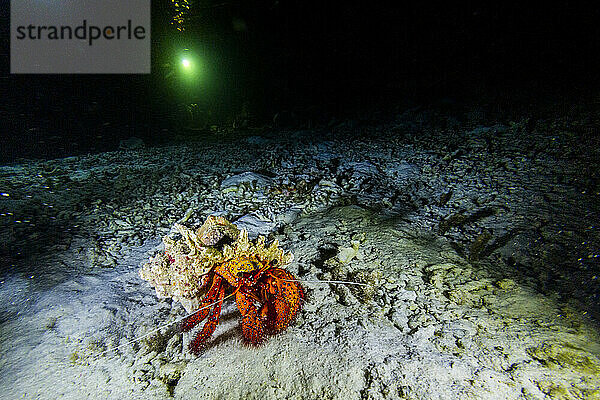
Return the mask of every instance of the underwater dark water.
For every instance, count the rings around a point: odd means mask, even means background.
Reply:
[[[594,399],[600,395],[600,95],[596,55],[600,49],[599,8],[582,9],[571,2],[541,6],[486,3],[456,4],[409,3],[392,8],[361,2],[181,2],[152,2],[152,74],[142,75],[30,75],[9,73],[9,40],[1,41],[0,112],[0,390],[9,398],[165,399],[170,398],[411,398]],[[226,297],[215,332],[194,355],[188,345],[198,331],[181,333],[181,322],[201,297],[185,302],[179,283],[203,274],[182,271],[194,262],[184,257],[162,272],[139,271],[185,228],[194,233],[209,216],[224,217],[254,240],[261,236],[293,255],[283,267],[301,285],[304,295],[296,319],[258,347],[245,346],[239,304]],[[0,15],[0,36],[9,38],[9,14]],[[201,60],[202,74],[184,75],[192,60]],[[177,251],[195,261],[191,241]]]

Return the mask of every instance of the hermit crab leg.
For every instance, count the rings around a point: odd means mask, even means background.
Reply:
[[[219,293],[221,278],[216,275],[209,290],[201,301],[199,305],[199,310],[194,314],[185,319],[180,326],[180,330],[183,332],[189,331],[207,317],[210,311],[210,304],[214,303],[217,299]]]
[[[222,278],[218,276],[215,276],[215,283],[217,283],[219,288],[217,298],[218,303],[214,307],[208,319],[201,330],[190,344],[190,350],[196,354],[199,352],[201,347],[208,338],[212,335],[218,324],[221,312],[222,305],[225,291],[225,287],[221,284],[222,282]]]
[[[301,302],[304,298],[304,294],[300,285],[297,281],[293,280],[293,276],[288,272],[282,269],[272,269],[268,274],[267,278],[269,298],[268,307],[272,309],[275,318],[269,319],[269,329],[275,332],[279,332],[285,329],[295,318],[300,308]]]
[[[257,309],[252,300],[252,296],[239,290],[236,295],[236,303],[239,310],[242,315],[242,319],[241,323],[242,329],[242,336],[247,343],[254,344],[258,344],[264,340],[264,330],[262,322],[259,317]]]

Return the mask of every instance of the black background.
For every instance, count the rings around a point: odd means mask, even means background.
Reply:
[[[187,101],[194,101],[211,110],[216,124],[227,124],[246,102],[258,122],[269,122],[275,113],[285,110],[312,110],[342,117],[377,107],[389,108],[395,105],[432,103],[447,97],[472,100],[493,98],[526,103],[547,102],[567,98],[579,99],[597,93],[600,11],[598,6],[583,7],[580,3],[570,1],[554,2],[399,2],[393,7],[377,1],[194,1],[183,33],[176,31],[170,23],[174,13],[170,1],[153,0],[152,52],[153,71],[151,75],[9,75],[9,1],[0,0],[2,12],[0,62],[2,160],[13,160],[19,157],[48,157],[114,148],[120,138],[135,136],[150,139],[160,136],[163,128],[172,129],[177,108]],[[180,50],[187,47],[201,52],[207,67],[207,81],[194,98],[182,98],[180,88],[169,73],[169,67]],[[234,21],[243,21],[247,29],[234,29]]]

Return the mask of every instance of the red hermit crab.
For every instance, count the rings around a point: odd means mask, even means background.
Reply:
[[[242,317],[241,323],[243,339],[250,344],[259,344],[268,336],[282,331],[290,325],[300,310],[304,296],[303,289],[291,273],[283,269],[293,258],[292,254],[279,248],[276,239],[267,247],[263,236],[251,242],[245,229],[241,231],[222,217],[209,217],[203,225],[195,231],[178,224],[174,225],[180,236],[164,236],[165,252],[158,254],[141,268],[140,276],[154,286],[159,297],[170,297],[180,302],[189,313],[198,310],[185,319],[181,326],[181,331],[188,331],[207,318],[205,324],[190,344],[190,349],[197,354],[218,325],[222,304],[225,298],[235,296],[235,300]]]
[[[271,265],[271,260],[262,260],[257,256],[234,258],[216,266],[209,272],[205,284],[210,286],[207,293],[200,303],[200,310],[185,320],[181,326],[181,331],[188,331],[204,319],[209,317],[202,329],[190,343],[190,348],[193,352],[197,353],[201,347],[214,331],[219,321],[222,303],[227,290],[232,291],[231,295],[235,295],[236,304],[242,316],[241,324],[243,339],[250,344],[257,344],[263,341],[266,335],[277,333],[285,329],[294,319],[300,309],[304,294],[300,285],[289,272]]]

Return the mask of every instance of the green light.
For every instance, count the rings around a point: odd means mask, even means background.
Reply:
[[[185,48],[175,54],[175,59],[173,60],[174,72],[178,77],[178,79],[185,89],[194,93],[199,93],[200,89],[205,82],[204,67],[204,63],[202,59],[195,51]]]

